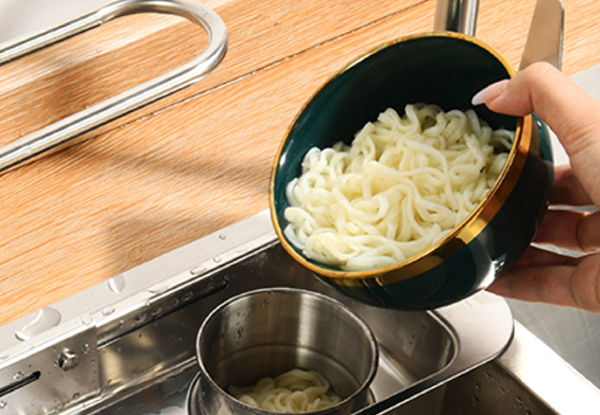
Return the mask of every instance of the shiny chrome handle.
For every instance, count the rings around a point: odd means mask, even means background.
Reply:
[[[437,0],[436,11],[434,25],[434,30],[439,31],[450,31],[464,33],[473,36],[475,35],[476,24],[478,11],[479,0]]]
[[[183,17],[204,28],[209,37],[208,45],[200,55],[189,62],[179,67],[143,83],[115,96],[18,139],[0,148],[0,173],[27,161],[37,158],[90,130],[113,120],[193,84],[211,72],[224,58],[227,47],[227,32],[224,22],[213,10],[194,0],[120,0],[58,27],[0,50],[0,66],[30,53],[91,29],[118,17],[132,14],[148,12],[171,14]]]

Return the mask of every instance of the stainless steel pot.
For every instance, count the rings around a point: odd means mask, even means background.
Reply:
[[[318,371],[331,383],[333,391],[342,397],[342,401],[332,407],[310,413],[339,415],[351,413],[366,405],[369,397],[369,385],[375,375],[378,359],[377,343],[368,326],[345,306],[329,297],[310,291],[286,288],[276,288],[251,291],[230,299],[211,312],[202,325],[198,334],[196,345],[197,357],[200,369],[200,396],[197,405],[203,415],[254,414],[268,414],[273,412],[256,409],[237,400],[226,392],[229,386],[250,386],[265,376],[274,377],[293,368]]]

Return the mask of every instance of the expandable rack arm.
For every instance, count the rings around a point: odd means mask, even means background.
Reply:
[[[92,129],[107,123],[157,100],[193,84],[211,72],[224,58],[227,47],[227,32],[224,22],[213,10],[194,0],[121,0],[110,4],[65,24],[7,47],[0,47],[0,65],[4,64],[88,30],[121,16],[146,12],[170,14],[181,16],[204,28],[209,37],[208,45],[198,57],[179,67],[79,112],[18,139],[0,148],[0,173],[36,158],[58,148],[78,136]]]

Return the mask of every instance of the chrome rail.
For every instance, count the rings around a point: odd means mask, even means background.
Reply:
[[[116,18],[137,13],[157,13],[178,15],[202,27],[209,36],[208,44],[201,54],[189,62],[106,100],[24,136],[0,148],[0,173],[41,156],[52,150],[58,149],[66,143],[86,132],[116,119],[155,101],[189,86],[201,79],[213,70],[224,58],[227,47],[227,32],[224,22],[214,11],[199,2],[191,0],[120,0],[62,25],[12,45],[0,48],[0,65],[2,65],[73,36],[89,30]]]
[[[479,2],[479,0],[437,0],[436,12],[434,22],[434,30],[439,31],[451,31],[463,33],[474,36],[476,27]]]

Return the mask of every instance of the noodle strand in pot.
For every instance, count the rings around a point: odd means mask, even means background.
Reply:
[[[233,397],[250,406],[278,413],[302,413],[315,411],[332,406],[341,401],[341,398],[330,390],[330,384],[322,375],[315,371],[307,371],[299,369],[293,369],[274,378],[267,377],[260,380],[254,386],[246,387],[229,386],[229,392]]]

